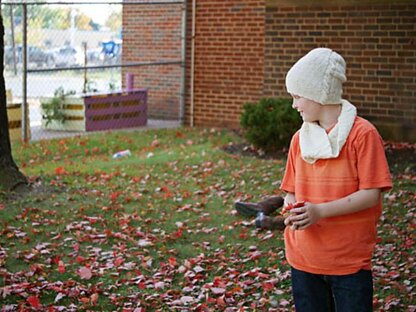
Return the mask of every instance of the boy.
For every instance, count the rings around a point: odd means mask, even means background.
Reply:
[[[286,192],[285,205],[301,202],[305,202],[302,207],[292,209],[290,214],[284,221],[287,226],[284,233],[287,260],[292,269],[292,289],[297,312],[310,311],[372,311],[373,284],[372,284],[371,261],[377,235],[376,224],[381,214],[382,192],[391,188],[392,184],[382,141],[375,127],[363,118],[357,116],[355,106],[342,98],[342,85],[346,80],[345,71],[346,65],[344,60],[338,53],[326,48],[318,48],[311,51],[295,63],[286,75],[286,88],[293,98],[293,108],[299,112],[304,122],[301,128],[292,138],[281,189]]]

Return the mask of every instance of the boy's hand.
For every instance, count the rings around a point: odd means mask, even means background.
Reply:
[[[303,206],[297,205],[299,207],[295,207],[296,203],[290,211],[290,215],[285,219],[285,225],[290,225],[292,230],[302,230],[317,222],[321,217],[319,211],[318,206],[309,202],[304,202]]]
[[[283,207],[282,211],[280,212],[284,215],[287,215],[292,209],[297,208],[304,206],[305,202],[296,202],[294,203],[289,203]]]
[[[285,225],[287,226],[291,226],[293,230],[294,229],[295,229],[292,222],[290,218],[292,215],[292,210],[295,208],[303,207],[305,204],[305,202],[290,202],[292,203],[287,203],[287,205],[285,205],[281,211],[281,214],[284,216],[285,220]]]

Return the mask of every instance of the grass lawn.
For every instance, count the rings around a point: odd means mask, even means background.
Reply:
[[[4,193],[0,195],[0,305],[3,311],[26,310],[70,311],[291,311],[290,276],[284,256],[282,233],[257,230],[252,221],[235,214],[232,203],[239,198],[256,200],[264,196],[280,193],[278,189],[284,168],[285,159],[264,159],[229,154],[223,150],[224,145],[242,142],[233,132],[184,128],[140,132],[110,132],[55,141],[42,141],[27,145],[14,145],[14,156],[20,168],[37,185],[35,193],[22,199],[7,199]],[[396,170],[394,190],[385,195],[385,212],[380,223],[380,242],[374,258],[375,292],[375,310],[404,311],[415,309],[415,260],[414,241],[415,219],[415,177],[413,171]],[[112,153],[129,148],[133,156],[112,160]]]

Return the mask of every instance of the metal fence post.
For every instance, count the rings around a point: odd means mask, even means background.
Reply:
[[[180,95],[180,99],[179,116],[180,120],[179,121],[181,125],[184,125],[185,113],[185,105],[186,83],[186,40],[187,18],[187,1],[183,0],[182,9],[182,14],[181,37],[181,76]]]
[[[22,138],[25,143],[29,140],[28,135],[28,127],[31,126],[27,124],[28,119],[29,120],[28,116],[27,93],[27,4],[24,3],[22,9],[22,22],[23,32],[22,61],[23,66],[22,71]]]
[[[17,75],[17,61],[16,52],[15,39],[15,35],[13,10],[13,6],[11,3],[9,13],[10,13],[11,29],[12,48],[13,54],[13,65],[14,75]]]

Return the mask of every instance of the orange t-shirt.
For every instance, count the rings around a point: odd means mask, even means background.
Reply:
[[[297,201],[308,201],[316,204],[335,200],[346,196],[359,190],[378,188],[386,191],[392,187],[391,177],[386,159],[382,140],[375,127],[365,119],[357,117],[346,142],[337,158],[317,160],[314,164],[307,163],[301,157],[299,142],[299,131],[293,136],[290,148],[284,177],[281,186],[284,191],[294,193]],[[286,258],[290,265],[297,269],[316,274],[340,275],[351,274],[363,269],[370,269],[372,256],[377,237],[376,224],[381,214],[381,206],[382,202],[381,197],[379,202],[376,206],[351,214],[323,219],[303,230],[291,230],[288,226],[284,232],[286,251]]]

